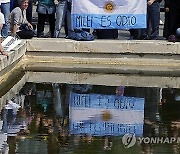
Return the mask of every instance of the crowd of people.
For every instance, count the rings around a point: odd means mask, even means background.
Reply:
[[[36,35],[38,37],[44,37],[44,30],[45,22],[48,21],[49,23],[49,30],[51,38],[55,37],[56,38],[61,36],[61,29],[64,24],[66,38],[76,39],[77,40],[81,40],[80,35],[78,35],[71,25],[71,6],[72,0],[60,0],[56,5],[54,0],[38,0],[37,7],[36,11],[38,15],[38,21],[37,25],[38,26],[32,24],[32,13],[33,5],[34,1],[30,0],[1,0],[0,27],[2,38],[5,39],[9,35],[13,36],[18,35],[22,39],[30,39]],[[147,28],[141,29],[130,29],[130,39],[155,40],[159,39],[159,29],[160,13],[161,7],[160,9],[160,4],[163,0],[147,0]],[[165,19],[164,26],[163,37],[170,41],[174,42],[178,40],[179,35],[180,21],[179,19],[180,15],[180,0],[164,0],[164,5]],[[97,38],[114,39],[118,37],[118,30],[115,29],[93,30],[93,34],[91,34],[89,29],[83,29],[77,32],[87,37],[88,35],[90,36],[86,39],[93,40],[95,34]],[[0,45],[0,51],[2,55],[7,55],[7,54]],[[35,30],[37,26],[37,32]],[[87,33],[81,33],[85,31]]]

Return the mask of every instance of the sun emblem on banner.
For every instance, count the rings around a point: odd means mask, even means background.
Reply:
[[[109,13],[110,13],[114,11],[115,9],[115,3],[111,1],[107,1],[106,3],[105,1],[104,10]]]
[[[101,119],[105,121],[107,121],[111,119],[112,119],[112,113],[111,115],[110,111],[106,110],[104,111],[103,111]]]

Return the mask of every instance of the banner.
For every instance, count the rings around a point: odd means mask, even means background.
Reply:
[[[9,36],[2,42],[3,51],[4,50],[5,51],[9,51],[13,49],[22,42],[21,41],[21,40],[15,37]]]
[[[84,28],[103,29],[129,29],[142,28],[146,28],[146,20],[147,4],[147,0],[72,0],[72,9],[71,16],[72,14],[73,27],[78,29],[79,28]]]
[[[143,136],[144,112],[144,98],[129,97],[112,95],[89,94],[78,94],[72,92],[70,96],[70,130],[71,134],[89,134],[95,136],[103,136],[108,135],[119,136],[123,135],[127,133],[132,133],[137,135],[135,136]]]

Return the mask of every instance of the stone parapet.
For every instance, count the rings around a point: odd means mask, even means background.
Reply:
[[[173,76],[180,77],[180,72],[179,70],[180,66],[180,43],[172,43],[165,41],[141,41],[119,40],[109,40],[83,41],[76,41],[64,39],[35,39],[33,40],[29,40],[27,43],[26,61],[28,65],[25,70],[32,71],[39,71],[62,72],[101,73],[126,74],[133,74],[153,76]]]
[[[176,54],[180,55],[180,43],[178,42],[174,43],[165,41],[166,40],[156,40],[152,41],[146,40],[105,40],[85,41],[77,41],[60,38],[58,39],[54,38],[54,39],[50,38],[52,39],[45,38],[47,39],[32,39],[27,41],[27,51],[44,51],[50,52],[48,51],[59,52],[64,52],[79,53],[83,52],[88,53],[111,53],[111,54],[115,53],[119,53],[144,54],[171,54],[169,55]]]
[[[4,75],[4,71],[3,70],[7,68],[12,65],[14,65],[12,64],[20,60],[20,58],[21,58],[25,55],[26,49],[26,41],[22,41],[20,45],[16,46],[13,50],[8,52],[9,57],[8,55],[8,57],[3,55],[0,55],[0,77],[2,74],[1,75],[2,70]],[[8,69],[7,71],[9,71]]]
[[[33,78],[36,82],[49,82],[57,81],[58,82],[86,84],[113,85],[141,86],[166,87],[180,87],[180,43],[172,43],[165,41],[141,41],[119,40],[98,40],[87,42],[89,41],[77,41],[59,38],[60,39],[44,39],[32,38],[34,39],[24,41],[15,49],[9,53],[9,58],[1,55],[0,58],[0,96],[4,95],[13,85],[17,83],[19,79],[26,74],[28,75],[27,82],[33,82]],[[47,73],[44,78],[41,72]],[[35,80],[37,75],[39,80]],[[50,72],[50,76],[46,75]]]

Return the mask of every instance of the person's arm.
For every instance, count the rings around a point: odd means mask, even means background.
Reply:
[[[3,55],[8,56],[8,53],[4,51],[1,43],[1,37],[0,39],[0,53]],[[0,29],[1,30],[3,26],[4,21],[1,20]],[[4,17],[4,16],[3,15],[3,17]]]
[[[14,23],[13,28],[12,34],[15,35],[16,35],[16,33],[18,29],[18,25],[16,23],[15,25]]]
[[[25,17],[25,22],[29,27],[32,31],[33,29],[33,25],[32,27],[31,23],[29,23],[26,17],[26,9],[24,13],[23,13]]]
[[[0,42],[0,53],[3,55],[8,56],[8,53],[7,52],[3,50],[2,44]]]
[[[33,26],[27,21],[27,23],[31,30],[33,30]]]

